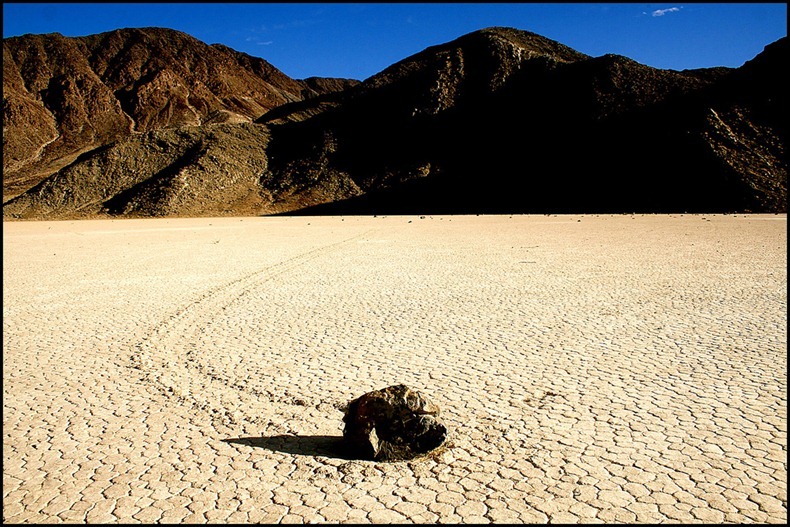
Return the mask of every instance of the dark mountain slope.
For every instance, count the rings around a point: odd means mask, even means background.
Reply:
[[[269,171],[263,181],[289,209],[307,205],[298,191],[326,177],[354,182],[355,190],[340,202],[337,195],[325,196],[327,204],[305,213],[492,212],[573,212],[785,210],[787,169],[781,154],[786,136],[774,113],[758,107],[781,108],[785,97],[767,80],[786,63],[786,38],[739,70],[720,68],[679,72],[651,68],[619,56],[588,57],[566,50],[534,34],[491,28],[427,50],[388,69],[351,90],[318,101],[284,105],[257,120],[272,125]],[[720,118],[739,128],[735,142],[722,136]],[[308,116],[318,103],[326,109]]]

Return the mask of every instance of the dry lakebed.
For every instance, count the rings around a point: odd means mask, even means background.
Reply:
[[[787,517],[787,215],[626,214],[618,215],[365,216],[144,219],[3,223],[3,521],[11,523],[254,523],[592,523],[786,523]],[[369,462],[341,453],[343,405],[363,393],[403,382],[438,404],[449,431],[447,447],[433,456],[405,462]]]

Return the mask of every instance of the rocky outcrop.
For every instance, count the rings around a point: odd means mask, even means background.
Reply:
[[[23,36],[3,39],[3,143],[4,201],[72,162],[79,154],[135,133],[179,126],[221,122],[248,122],[277,106],[353,85],[356,81],[337,79],[299,81],[290,78],[264,60],[241,53],[222,45],[207,45],[184,33],[162,28],[119,29],[88,37],[71,38],[56,34]]]

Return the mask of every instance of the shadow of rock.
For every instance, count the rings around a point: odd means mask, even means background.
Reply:
[[[297,455],[320,456],[348,460],[358,459],[348,452],[342,436],[332,436],[320,435],[308,436],[286,435],[275,435],[277,436],[243,437],[226,439],[222,440],[227,443],[244,445],[263,448],[274,451]]]

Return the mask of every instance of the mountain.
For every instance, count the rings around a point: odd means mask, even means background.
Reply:
[[[358,81],[339,79],[293,80],[264,60],[241,53],[219,44],[208,45],[184,33],[162,28],[119,29],[88,37],[69,38],[56,33],[6,38],[3,42],[3,185],[4,201],[71,163],[82,153],[134,134],[177,126],[227,122],[248,122],[276,106],[353,85]]]
[[[213,124],[209,118],[185,127],[127,135],[125,139],[85,153],[40,184],[4,204],[4,218],[57,218],[123,214],[127,215],[461,213],[662,212],[785,212],[787,196],[787,165],[785,159],[787,81],[783,73],[788,57],[787,38],[780,39],[741,67],[676,71],[655,69],[618,55],[591,57],[533,33],[509,28],[486,28],[406,58],[361,83],[312,79],[299,80],[300,93],[283,79],[278,85],[283,94],[279,104],[246,111],[254,122]],[[228,89],[222,101],[238,96],[238,90]],[[231,57],[233,51],[213,46]],[[135,118],[133,123],[157,121]]]
[[[786,210],[787,166],[784,158],[787,81],[779,76],[787,60],[787,39],[782,39],[743,67],[677,71],[654,69],[621,56],[588,57],[535,34],[505,28],[490,28],[466,35],[450,43],[428,49],[393,66],[352,89],[312,100],[282,105],[255,121],[272,127],[269,168],[262,182],[274,191],[275,200],[307,213],[417,213],[572,212],[767,211]],[[342,193],[325,191],[326,181],[341,182]]]

